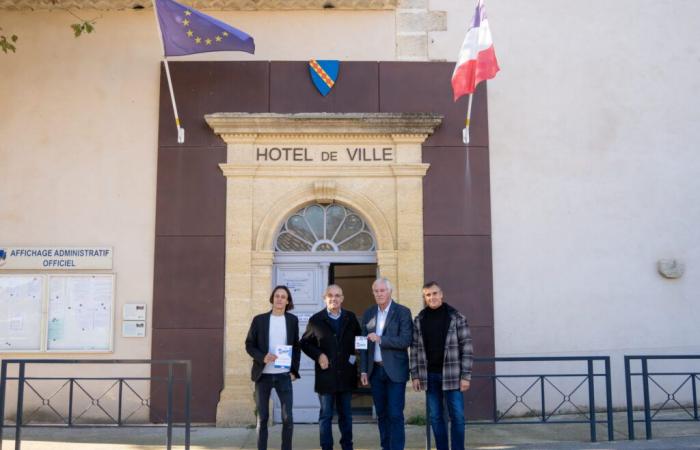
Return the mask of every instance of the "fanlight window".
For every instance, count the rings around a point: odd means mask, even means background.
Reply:
[[[370,251],[375,250],[375,240],[372,232],[360,216],[350,209],[337,204],[322,205],[315,204],[304,208],[294,214],[283,223],[275,243],[275,250],[284,252],[299,251],[327,252],[350,251]]]

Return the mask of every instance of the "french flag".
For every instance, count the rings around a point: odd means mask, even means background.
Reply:
[[[452,78],[454,101],[464,95],[473,93],[477,84],[482,81],[494,78],[499,69],[495,53],[491,34],[486,14],[483,0],[478,0],[472,22],[465,37]]]

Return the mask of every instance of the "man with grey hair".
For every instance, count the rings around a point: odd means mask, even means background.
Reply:
[[[335,408],[338,415],[338,424],[341,434],[340,444],[343,450],[353,450],[351,401],[352,391],[357,385],[357,365],[355,351],[355,337],[361,334],[360,326],[354,313],[341,308],[344,298],[342,288],[334,283],[326,288],[324,295],[325,307],[310,318],[305,332],[300,342],[301,350],[315,362],[315,390],[318,394],[320,403],[319,421],[320,445],[322,450],[333,450],[332,421]]]
[[[403,450],[405,445],[404,411],[405,399],[405,386],[409,378],[408,348],[412,342],[413,328],[410,309],[395,302],[392,298],[392,286],[387,278],[379,278],[371,285],[376,304],[368,309],[363,315],[361,323],[363,336],[367,336],[367,349],[361,351],[361,382],[365,386],[371,383],[371,390],[376,413],[378,418],[378,425],[382,450]]]

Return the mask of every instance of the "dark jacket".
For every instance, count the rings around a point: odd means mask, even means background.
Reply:
[[[397,303],[393,298],[381,338],[381,352],[384,368],[391,381],[399,383],[409,381],[409,363],[408,348],[412,342],[413,328],[410,309]],[[363,336],[376,332],[376,325],[378,306],[374,305],[363,314],[361,325]],[[371,376],[373,367],[375,344],[368,340],[368,350],[361,350],[361,372]]]
[[[327,394],[353,390],[357,385],[357,360],[350,364],[350,356],[355,357],[355,336],[361,335],[360,325],[354,313],[350,311],[343,310],[340,320],[338,337],[336,334],[325,308],[310,318],[305,332],[300,341],[301,348],[305,354],[315,361],[315,391],[320,394]],[[323,371],[317,362],[321,354],[325,354],[329,361],[329,367]]]
[[[473,360],[473,353],[472,340],[469,327],[465,318],[459,311],[446,304],[449,320],[445,343],[445,350],[442,377],[442,390],[456,390],[460,388],[460,379],[471,380],[471,375]],[[428,382],[427,359],[423,337],[424,333],[430,332],[430,330],[422,330],[422,319],[425,313],[424,308],[414,320],[414,331],[411,352],[410,368],[412,380],[419,379],[424,390]]]
[[[269,328],[271,311],[254,317],[247,335],[245,343],[247,352],[253,359],[253,363],[251,371],[251,377],[252,381],[258,381],[262,374],[265,364],[263,360],[269,349]],[[299,372],[300,356],[298,318],[291,313],[285,312],[285,318],[287,337],[286,345],[292,345],[293,349],[292,356],[292,364],[289,372],[299,379]]]

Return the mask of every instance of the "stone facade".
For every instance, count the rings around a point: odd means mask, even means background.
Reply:
[[[436,59],[430,56],[430,44],[431,32],[447,32],[447,11],[431,10],[429,0],[257,0],[193,0],[184,3],[199,10],[236,11],[289,11],[335,9],[349,11],[395,11],[395,59],[402,61],[426,61]],[[0,0],[0,10],[22,11],[29,10],[78,10],[87,9],[107,11],[152,8],[151,0],[66,0],[57,5],[54,0]]]
[[[396,56],[398,60],[413,61],[423,61],[430,60],[429,53],[429,41],[431,32],[447,30],[447,11],[432,11],[428,0],[399,0],[396,11]]]
[[[220,167],[227,180],[226,235],[226,306],[224,387],[217,411],[217,425],[254,424],[254,408],[249,358],[245,352],[244,339],[252,316],[267,311],[267,305],[253,300],[267,297],[272,282],[273,242],[280,224],[289,214],[310,203],[334,201],[350,207],[365,219],[375,233],[377,249],[377,262],[380,273],[395,282],[395,297],[414,310],[420,310],[420,297],[401,298],[401,292],[420,292],[423,275],[423,177],[429,168],[421,160],[421,144],[441,121],[441,117],[433,114],[254,114],[234,113],[206,115],[207,122],[227,143],[228,161]],[[386,149],[386,157],[360,160],[341,155],[348,148],[378,148]],[[297,160],[264,160],[265,149],[292,148],[304,149]],[[338,151],[337,161],[322,161],[316,157],[324,151]]]

